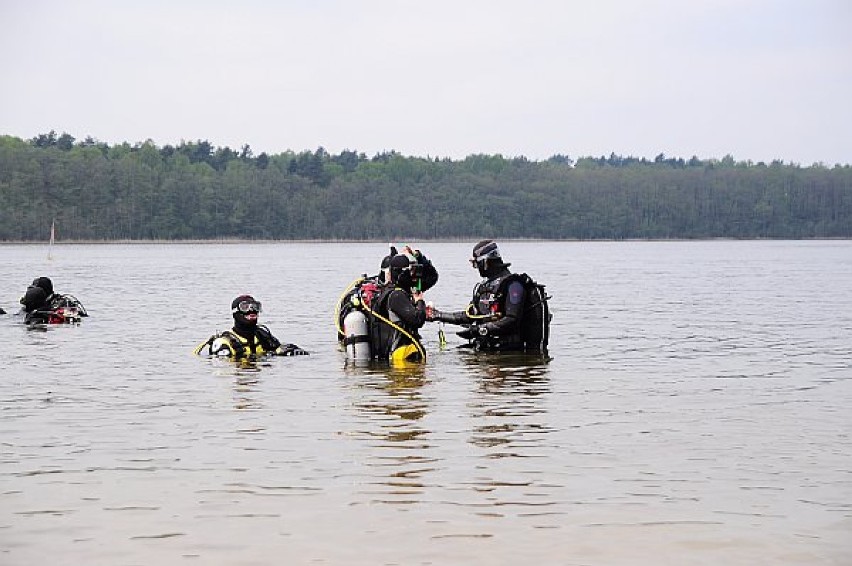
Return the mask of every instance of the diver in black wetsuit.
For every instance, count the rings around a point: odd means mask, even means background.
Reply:
[[[78,299],[70,295],[55,293],[51,279],[47,277],[37,277],[28,288],[24,296],[20,301],[23,306],[22,310],[25,314],[24,321],[29,324],[44,323],[50,324],[73,323],[79,323],[82,317],[87,317],[88,313]]]
[[[233,300],[231,307],[234,323],[233,329],[212,336],[206,341],[196,347],[194,353],[218,356],[225,356],[235,359],[256,358],[268,355],[285,356],[306,355],[310,353],[293,344],[282,344],[265,325],[258,325],[258,316],[261,311],[261,303],[249,295],[241,295]]]
[[[497,244],[492,240],[483,240],[474,245],[471,265],[476,267],[483,279],[474,289],[472,300],[466,310],[455,312],[443,312],[436,309],[429,309],[428,320],[467,326],[457,334],[469,341],[468,345],[478,350],[495,351],[546,352],[549,330],[550,315],[547,306],[547,298],[542,287],[525,274],[514,274],[509,271],[510,263],[504,263]]]
[[[349,289],[341,296],[336,308],[337,340],[342,343],[344,339],[343,331],[343,321],[348,313],[362,303],[369,308],[372,298],[380,293],[387,285],[390,280],[390,262],[394,257],[403,256],[409,258],[409,262],[418,265],[414,269],[418,271],[419,277],[417,281],[418,290],[425,291],[434,286],[438,280],[438,273],[431,261],[421,251],[406,245],[400,254],[395,246],[390,246],[390,253],[382,259],[379,274],[369,277],[365,273],[361,279],[355,281]]]
[[[374,346],[373,356],[379,359],[389,359],[393,361],[419,361],[424,359],[424,352],[418,331],[426,322],[426,308],[423,298],[423,292],[417,288],[420,274],[420,264],[410,259],[408,255],[398,254],[390,259],[389,264],[390,283],[378,298],[376,312],[394,325],[392,326],[382,322],[375,325],[372,339]]]

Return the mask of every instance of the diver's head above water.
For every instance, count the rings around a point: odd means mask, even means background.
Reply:
[[[32,286],[37,287],[43,289],[48,297],[54,293],[53,286],[51,279],[47,277],[37,277],[32,281]]]
[[[400,254],[393,257],[389,263],[391,283],[399,287],[405,289],[409,289],[415,286],[418,278],[417,267],[410,257],[404,254]]]
[[[28,287],[24,296],[20,300],[20,304],[24,307],[25,312],[30,313],[46,307],[48,295],[42,287],[32,285]]]
[[[496,242],[492,240],[482,240],[473,247],[472,257],[470,260],[471,265],[477,268],[481,276],[487,278],[491,278],[496,276],[506,270],[510,264],[504,263]]]
[[[241,334],[253,334],[258,324],[258,315],[262,310],[261,303],[249,295],[241,295],[234,299],[231,306],[233,318],[235,322],[234,329]]]

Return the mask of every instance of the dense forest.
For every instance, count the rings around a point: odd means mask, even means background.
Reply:
[[[614,155],[573,159],[559,154],[541,162],[495,155],[472,155],[462,160],[404,156],[392,151],[371,156],[348,150],[334,156],[323,150],[254,155],[248,144],[237,150],[197,141],[159,147],[152,142],[112,145],[52,132],[28,140],[0,135],[0,241],[44,240],[54,219],[59,240],[210,239],[342,239],[391,241],[490,237],[568,239],[701,238],[852,238],[852,166],[738,162],[728,155],[722,159],[671,158],[661,154],[652,160]]]

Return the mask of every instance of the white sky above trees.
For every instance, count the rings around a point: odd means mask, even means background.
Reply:
[[[313,150],[321,146],[333,154],[349,148],[369,155],[393,149],[405,155],[458,158],[481,153],[542,160],[556,154],[582,156],[619,155],[718,158],[731,154],[738,160],[852,164],[852,3],[847,0],[511,0],[226,0],[147,0],[139,2],[104,0],[0,0],[0,134],[28,138],[52,130],[111,143],[153,141],[159,145],[206,139],[217,147],[250,145],[255,154]]]

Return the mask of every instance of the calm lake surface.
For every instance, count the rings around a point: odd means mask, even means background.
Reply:
[[[77,295],[92,314],[81,326],[29,331],[9,315],[0,319],[0,565],[15,565],[522,564],[572,565],[743,564],[851,564],[852,549],[852,241],[767,242],[501,243],[504,258],[548,286],[553,314],[550,361],[459,352],[453,327],[445,326],[450,347],[439,351],[435,323],[423,330],[429,361],[419,369],[348,368],[335,340],[333,313],[337,297],[358,274],[376,272],[386,245],[318,243],[59,245],[48,262],[46,245],[0,245],[0,306],[11,312],[34,276],[52,276],[56,290]],[[272,359],[253,368],[192,356],[194,345],[230,325],[230,300],[251,292],[265,305],[261,318],[279,338],[311,350],[310,357]],[[426,295],[439,308],[463,308],[478,277],[466,262],[473,242],[419,244],[440,271],[440,283]]]

